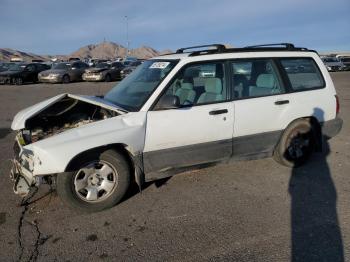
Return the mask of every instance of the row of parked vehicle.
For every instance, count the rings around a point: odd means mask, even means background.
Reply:
[[[0,84],[11,84],[20,85],[26,83],[35,83],[39,82],[48,83],[68,83],[78,81],[117,81],[123,79],[133,71],[136,67],[143,62],[140,60],[119,62],[113,62],[105,60],[99,60],[89,66],[89,64],[79,60],[78,61],[58,62],[50,64],[42,62],[22,63],[24,62],[16,63],[0,63]]]
[[[348,56],[342,56],[336,55],[338,56],[322,56],[321,58],[326,67],[328,71],[332,72],[337,71],[346,71],[350,70],[350,57]]]

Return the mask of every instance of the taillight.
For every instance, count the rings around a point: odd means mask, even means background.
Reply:
[[[337,116],[340,111],[340,108],[339,99],[337,95],[335,95],[336,101],[336,114]]]

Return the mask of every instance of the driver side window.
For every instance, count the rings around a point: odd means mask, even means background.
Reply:
[[[35,72],[35,65],[28,65],[26,69],[27,69],[28,72]]]
[[[192,106],[217,102],[226,101],[227,97],[224,69],[224,64],[221,62],[207,63],[193,64],[184,67],[176,77],[172,81],[166,92],[163,95],[161,99],[165,96],[176,96],[179,100],[180,106]],[[162,109],[160,105],[156,105],[157,110]]]

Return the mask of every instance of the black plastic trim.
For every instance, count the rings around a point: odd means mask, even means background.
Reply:
[[[264,158],[272,156],[274,150],[284,130],[278,130],[280,131],[275,131],[256,134],[238,137],[234,137],[230,139],[191,145],[173,148],[159,150],[143,153],[143,158],[145,177],[146,182],[174,175],[200,165],[208,165],[239,160],[247,160]]]

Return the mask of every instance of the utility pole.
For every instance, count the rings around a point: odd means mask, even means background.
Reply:
[[[129,46],[130,44],[129,40],[129,36],[128,21],[128,16],[125,16],[126,22],[126,37],[127,45],[126,58],[129,54],[129,50],[130,46]]]

